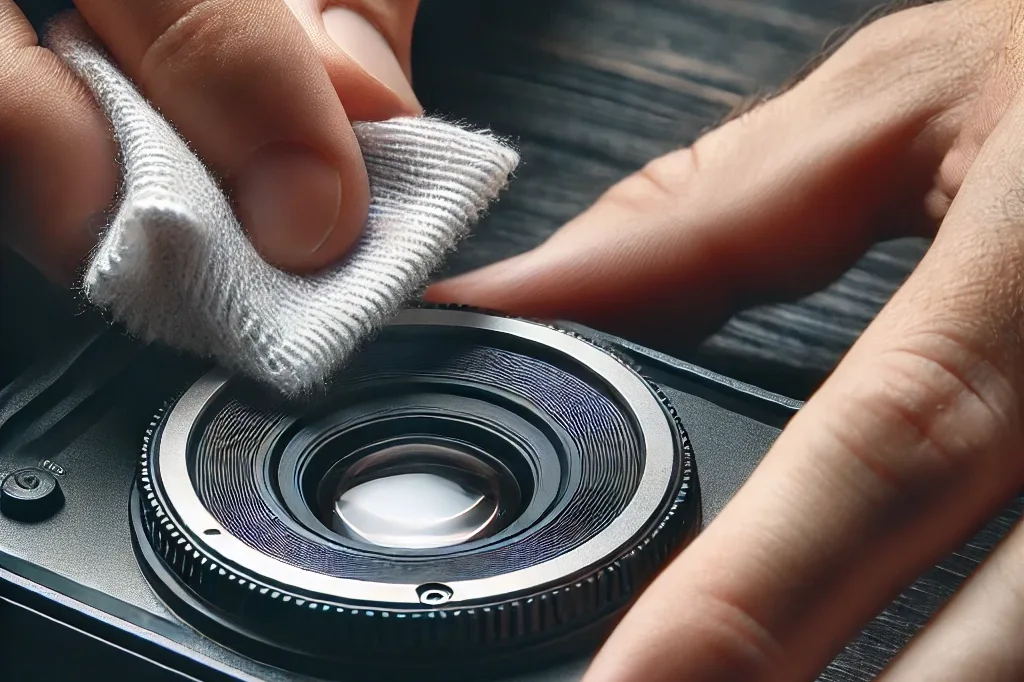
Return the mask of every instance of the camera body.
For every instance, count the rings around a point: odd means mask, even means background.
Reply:
[[[15,471],[30,469],[29,493],[5,497],[0,524],[0,641],[5,680],[90,680],[101,670],[105,676],[154,680],[276,680],[367,679],[366,675],[313,676],[235,651],[230,642],[217,641],[196,629],[153,585],[143,566],[144,547],[129,511],[137,482],[140,449],[153,435],[149,429],[154,414],[183,389],[203,377],[209,367],[162,348],[138,344],[111,328],[96,328],[67,339],[21,374],[0,393],[0,479]],[[799,403],[726,378],[628,342],[587,329],[563,325],[630,360],[663,391],[678,412],[693,449],[700,480],[700,505],[704,524],[711,521],[763,457]],[[578,653],[542,661],[510,676],[488,671],[486,679],[526,682],[573,682],[582,676],[588,655]]]

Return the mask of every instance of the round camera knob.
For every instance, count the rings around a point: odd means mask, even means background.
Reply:
[[[13,520],[29,523],[41,521],[50,518],[63,507],[65,498],[58,480],[52,473],[36,468],[24,468],[8,474],[0,485],[0,513]]]

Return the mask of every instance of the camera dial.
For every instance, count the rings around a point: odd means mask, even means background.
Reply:
[[[0,513],[11,519],[23,522],[37,522],[50,518],[62,508],[66,500],[58,480],[51,472],[36,468],[24,468],[8,474],[0,485]]]

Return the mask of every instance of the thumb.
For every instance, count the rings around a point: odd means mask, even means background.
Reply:
[[[659,158],[610,189],[598,202],[535,249],[514,258],[434,285],[427,294],[431,301],[464,303],[534,317],[571,319],[655,345],[666,336],[689,341],[711,331],[739,306],[808,293],[837,277],[876,240],[925,222],[919,207],[958,126],[950,109],[956,89],[949,86],[973,77],[965,63],[923,63],[906,32],[922,32],[918,10],[933,11],[936,6],[926,6],[873,23],[793,89],[702,137],[689,148]],[[918,79],[909,85],[905,73],[912,67]],[[886,39],[888,34],[901,34],[902,40]]]

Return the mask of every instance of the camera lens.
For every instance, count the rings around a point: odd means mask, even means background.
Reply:
[[[433,443],[424,438],[417,441],[384,445],[378,450],[360,459],[344,473],[328,498],[332,501],[328,525],[340,535],[382,547],[417,549],[448,547],[486,536],[497,526],[499,506],[510,502],[501,498],[499,475],[465,449]]]
[[[383,547],[416,548],[429,548],[449,546],[465,542],[483,533],[496,516],[496,500],[472,481],[467,485],[446,472],[421,472],[389,475],[371,480],[339,492],[334,511],[333,528],[341,534],[362,539]]]
[[[679,416],[661,391],[619,355],[577,335],[538,323],[459,309],[416,308],[402,313],[335,378],[330,391],[302,406],[263,394],[248,383],[216,369],[193,384],[154,421],[144,447],[132,510],[137,549],[154,585],[174,610],[209,637],[279,667],[331,679],[341,667],[370,679],[427,677],[480,679],[490,668],[502,672],[581,650],[599,640],[641,589],[700,528],[700,499],[692,450]]]

